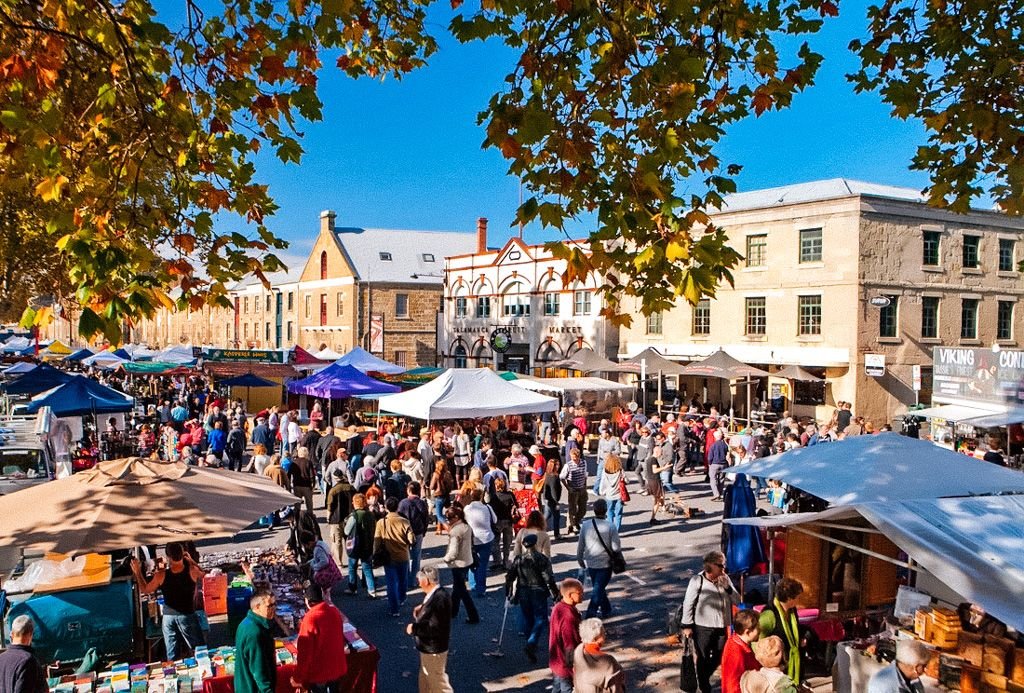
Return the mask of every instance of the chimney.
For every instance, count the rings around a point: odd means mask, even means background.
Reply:
[[[488,251],[487,242],[487,226],[488,222],[487,218],[481,217],[477,219],[477,253],[484,253]]]
[[[320,213],[320,228],[321,232],[333,232],[335,228],[335,223],[336,213],[332,210],[325,210]]]

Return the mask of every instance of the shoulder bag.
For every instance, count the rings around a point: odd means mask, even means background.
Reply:
[[[620,574],[626,570],[626,564],[622,550],[612,551],[605,542],[596,524],[596,519],[592,519],[592,525],[600,543],[609,556],[610,560],[610,566],[613,574]]]

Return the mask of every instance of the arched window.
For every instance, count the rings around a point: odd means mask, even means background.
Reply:
[[[454,360],[454,368],[466,368],[468,357],[467,351],[464,345],[460,343],[456,347],[453,354]]]
[[[487,367],[492,358],[492,354],[489,344],[482,338],[476,341],[473,346],[473,357],[476,361],[477,367]]]
[[[530,316],[530,296],[527,292],[524,284],[520,282],[511,282],[505,286],[502,295],[502,301],[503,315],[506,317],[526,317]]]
[[[323,280],[327,279],[327,255],[326,251],[322,251],[320,257],[320,279]]]

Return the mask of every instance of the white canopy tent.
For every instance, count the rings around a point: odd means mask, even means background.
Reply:
[[[193,354],[193,349],[191,345],[177,345],[171,346],[153,354],[153,361],[164,363],[170,363],[183,364],[195,361],[195,357]]]
[[[108,351],[102,351],[82,360],[81,364],[85,366],[95,366],[101,368],[114,368],[119,365],[128,361]]]
[[[906,500],[835,507],[819,513],[803,513],[765,517],[726,519],[726,523],[773,527],[789,526],[800,531],[806,526],[828,525],[861,517],[893,542],[922,568],[963,598],[982,605],[988,613],[1019,630],[1024,630],[1024,524],[1024,497],[1016,495]]]
[[[513,415],[556,411],[560,407],[557,399],[524,389],[504,380],[492,370],[484,368],[470,369],[449,369],[430,382],[406,392],[380,397],[378,406],[382,411],[429,421],[462,418],[480,418],[505,415]]]
[[[1024,407],[1007,405],[989,402],[973,402],[969,404],[942,404],[924,409],[907,411],[907,416],[941,419],[951,422],[962,423],[984,428],[999,427],[1014,423],[1024,422]]]
[[[343,357],[343,354],[337,352],[329,347],[325,347],[325,348],[313,354],[318,359],[329,361],[335,361]]]
[[[841,441],[796,449],[731,468],[729,473],[743,473],[753,477],[777,479],[836,505],[848,505],[872,502],[1014,492],[1024,492],[1024,474],[939,447],[930,442],[890,433],[855,436]]]
[[[520,375],[509,383],[528,390],[558,394],[563,394],[569,392],[631,392],[635,389],[633,385],[620,383],[598,377],[566,377],[544,378]]]

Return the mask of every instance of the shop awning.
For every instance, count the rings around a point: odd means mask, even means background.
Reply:
[[[974,405],[950,404],[945,404],[918,410],[908,411],[906,415],[924,418],[934,418],[954,422],[967,422],[974,419],[996,415],[1007,412],[1007,407],[996,404]]]

